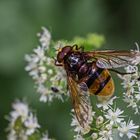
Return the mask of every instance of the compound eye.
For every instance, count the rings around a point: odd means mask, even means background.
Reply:
[[[63,52],[59,52],[57,56],[57,60],[58,62],[62,62],[64,58],[64,56],[65,56]]]
[[[70,52],[72,48],[70,46],[66,46],[63,48],[62,49],[58,54],[57,57],[58,62],[62,62],[63,61],[65,56]]]

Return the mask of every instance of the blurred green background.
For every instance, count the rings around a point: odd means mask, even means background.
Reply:
[[[49,130],[49,136],[57,139],[58,140],[72,140],[73,132],[70,126],[71,120],[70,112],[71,106],[70,102],[68,101],[64,103],[60,101],[55,100],[51,105],[44,104],[39,102],[39,95],[35,92],[34,85],[32,80],[25,71],[24,68],[26,64],[24,60],[24,55],[31,52],[33,48],[38,45],[38,40],[36,36],[36,33],[41,31],[41,26],[47,27],[50,31],[54,40],[64,39],[71,40],[75,36],[84,36],[89,33],[93,32],[105,35],[106,43],[102,49],[126,49],[135,48],[134,42],[140,43],[140,1],[136,0],[105,0],[107,1],[99,0],[0,0],[0,140],[5,140],[6,138],[5,129],[8,123],[4,118],[5,115],[8,114],[11,109],[11,105],[14,100],[18,98],[23,99],[24,96],[26,99],[33,108],[38,110],[37,111],[39,122],[42,126],[42,131]],[[118,94],[121,90],[119,89],[120,85],[116,85]],[[121,82],[119,79],[115,79],[116,84]],[[137,122],[140,123],[140,118],[137,118]]]

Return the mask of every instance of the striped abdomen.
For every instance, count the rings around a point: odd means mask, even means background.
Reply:
[[[87,77],[85,82],[88,88],[90,93],[93,94],[101,96],[109,96],[113,94],[114,90],[114,83],[110,74],[108,70],[106,69],[96,68],[98,67],[94,66],[91,71],[88,77]]]

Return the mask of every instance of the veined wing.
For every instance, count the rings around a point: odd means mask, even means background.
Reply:
[[[107,50],[105,51],[100,51],[86,52],[84,53],[85,55],[88,59],[93,59],[91,58],[95,59],[96,63],[96,65],[100,68],[105,68],[109,69],[112,68],[116,68],[123,67],[130,64],[130,65],[134,64],[135,61],[137,57],[140,57],[140,52],[134,51],[119,51],[111,50]]]
[[[72,77],[68,76],[68,84],[70,93],[73,106],[76,117],[80,125],[84,128],[88,126],[89,126],[89,125],[92,121],[92,107],[91,107],[88,93],[84,93],[82,90],[81,91],[77,84],[73,79]]]

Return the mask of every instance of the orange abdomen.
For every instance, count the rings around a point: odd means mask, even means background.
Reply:
[[[111,96],[114,92],[114,83],[112,78],[108,70],[107,69],[103,69],[102,71],[94,81],[93,79],[93,81],[89,88],[89,92],[92,94],[98,95],[101,96]],[[98,72],[98,69],[97,70]]]
[[[90,93],[90,94],[94,95],[93,94],[101,96],[111,96],[114,92],[114,83],[112,78],[108,70],[106,69],[102,69],[95,66],[97,65],[93,64],[91,67],[91,70],[87,76],[83,77],[80,81],[80,83],[83,82],[87,85],[87,87]]]

